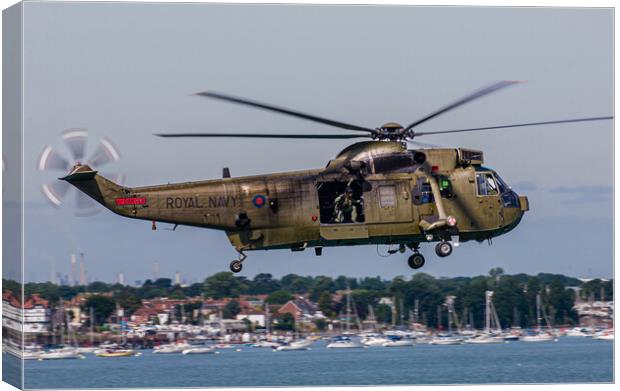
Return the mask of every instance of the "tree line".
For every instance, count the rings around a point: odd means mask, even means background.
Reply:
[[[484,327],[485,291],[494,291],[493,301],[502,327],[518,326],[530,327],[536,324],[536,296],[540,294],[545,311],[554,324],[573,324],[577,322],[577,315],[573,308],[577,292],[569,287],[579,288],[581,299],[613,300],[613,281],[593,280],[584,283],[578,279],[558,274],[540,273],[534,276],[523,274],[508,275],[500,268],[494,268],[487,275],[471,277],[437,278],[425,273],[417,273],[410,277],[398,276],[390,280],[379,277],[356,278],[341,276],[334,278],[327,276],[304,276],[289,274],[278,279],[267,273],[258,274],[252,279],[227,272],[220,272],[206,278],[203,282],[184,286],[175,284],[168,277],[145,281],[140,287],[96,282],[81,286],[56,285],[51,283],[25,283],[24,290],[26,296],[36,293],[56,306],[62,300],[69,300],[78,294],[86,292],[94,294],[86,305],[108,308],[117,304],[129,315],[141,306],[143,300],[161,297],[180,299],[191,297],[214,298],[237,298],[241,295],[268,295],[266,302],[274,306],[280,305],[297,296],[302,295],[317,303],[321,311],[331,319],[342,318],[344,309],[343,291],[349,290],[354,313],[362,320],[368,319],[372,310],[378,322],[392,323],[409,322],[416,314],[418,322],[434,327],[447,324],[446,296],[454,296],[454,312],[461,324],[479,328]],[[19,294],[19,283],[3,279],[3,287]],[[226,309],[226,316],[233,316],[241,310],[234,300]],[[187,308],[178,311],[191,311],[197,304],[188,304]]]

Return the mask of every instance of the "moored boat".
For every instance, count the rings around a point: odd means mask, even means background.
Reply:
[[[463,340],[462,339],[450,336],[437,336],[429,341],[428,343],[432,345],[458,345],[463,344]]]
[[[37,360],[45,360],[68,359],[82,359],[86,357],[78,353],[76,349],[72,348],[62,348],[39,353]]]
[[[365,346],[358,342],[356,342],[347,337],[338,337],[326,346],[329,349],[339,349],[360,348],[364,348]]]
[[[211,347],[192,347],[182,351],[183,356],[184,355],[205,354],[213,354],[217,353],[215,349]]]
[[[286,345],[279,346],[275,349],[278,351],[285,351],[304,350],[308,350],[314,341],[306,339],[302,340],[294,341]]]
[[[398,339],[391,339],[383,344],[382,346],[385,347],[412,347],[414,346],[414,342],[412,339],[408,338],[402,338]]]
[[[141,355],[132,349],[105,349],[107,350],[98,351],[100,352],[94,354],[98,357],[114,358],[115,357],[125,357]]]
[[[493,344],[502,343],[505,341],[504,337],[500,336],[496,336],[491,334],[484,334],[468,339],[464,341],[465,343],[470,344]]]

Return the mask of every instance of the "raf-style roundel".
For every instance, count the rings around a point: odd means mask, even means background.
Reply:
[[[265,196],[261,195],[257,195],[255,196],[254,196],[252,201],[254,206],[258,208],[259,208],[263,207],[266,203],[266,199]]]

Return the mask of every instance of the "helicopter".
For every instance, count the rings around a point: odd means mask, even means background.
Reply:
[[[221,179],[138,187],[122,186],[100,175],[86,164],[77,163],[63,179],[113,212],[125,217],[152,221],[152,230],[160,222],[181,225],[223,230],[239,256],[230,263],[230,270],[235,273],[241,272],[248,251],[282,249],[300,252],[312,247],[318,257],[326,247],[375,244],[392,246],[389,253],[413,251],[406,261],[411,268],[418,269],[426,263],[420,251],[422,243],[435,243],[435,253],[442,258],[451,255],[454,245],[470,241],[489,241],[514,229],[530,207],[528,198],[513,191],[496,171],[485,166],[483,151],[464,148],[427,148],[416,139],[428,135],[580,122],[610,120],[611,116],[582,118],[436,131],[414,131],[417,126],[453,109],[519,82],[515,81],[499,81],[467,95],[405,126],[392,122],[373,128],[333,120],[260,102],[210,91],[200,92],[194,95],[270,111],[350,131],[342,134],[163,133],[155,135],[166,138],[219,138],[342,139],[371,138],[346,147],[322,168],[300,171],[240,177],[232,177],[229,169],[224,167]],[[423,146],[409,149],[408,142]]]

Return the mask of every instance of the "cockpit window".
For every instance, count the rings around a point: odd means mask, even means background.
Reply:
[[[500,193],[502,193],[502,194],[510,190],[510,188],[501,178],[496,172],[495,175],[494,175],[497,182]]]
[[[477,172],[476,175],[476,179],[478,194],[480,196],[493,196],[499,194],[498,187],[492,174],[485,172]]]

